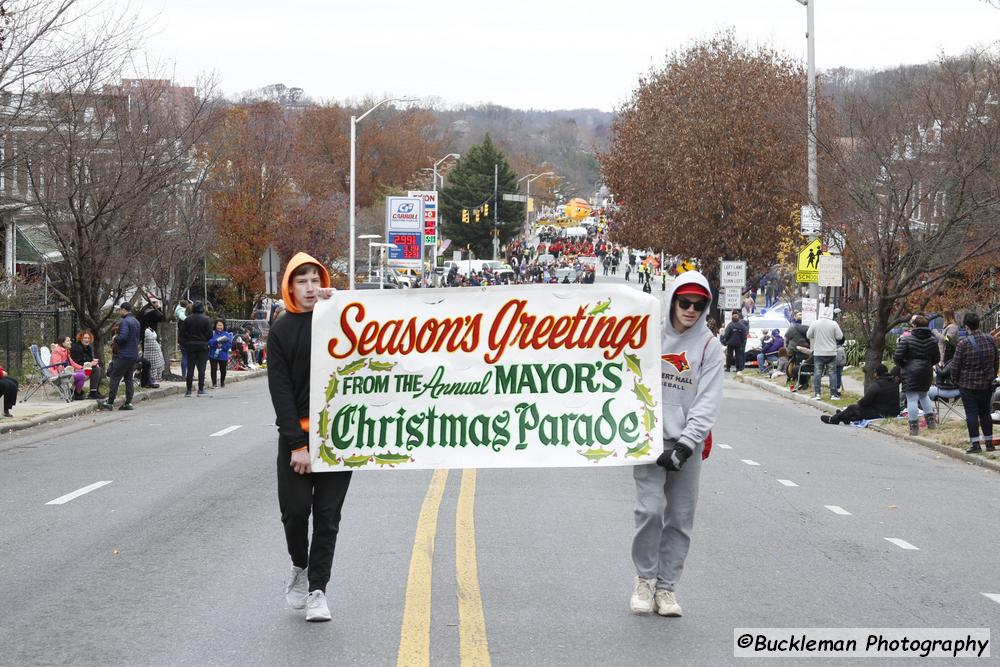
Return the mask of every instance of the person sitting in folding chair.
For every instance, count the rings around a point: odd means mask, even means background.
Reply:
[[[937,367],[935,371],[935,384],[931,386],[928,392],[928,396],[934,404],[938,422],[942,422],[951,414],[964,419],[964,415],[958,415],[957,406],[960,396],[960,390],[952,379],[949,371],[943,367]]]
[[[70,351],[72,344],[72,339],[68,336],[61,336],[51,349],[50,371],[54,378],[67,382],[72,381],[73,389],[72,400],[83,400],[83,387],[87,380],[87,376],[84,367],[72,359]]]
[[[820,416],[822,422],[828,424],[848,424],[852,422],[895,416],[899,413],[899,373],[891,374],[885,364],[879,364],[876,368],[876,379],[867,388],[863,397],[856,403],[850,405],[832,415],[825,414]]]

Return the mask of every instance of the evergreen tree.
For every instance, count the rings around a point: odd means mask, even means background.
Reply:
[[[522,230],[524,218],[524,203],[502,201],[504,193],[512,194],[517,192],[517,176],[508,163],[503,153],[499,151],[487,133],[483,142],[470,148],[449,172],[447,183],[439,193],[439,208],[440,222],[444,237],[452,241],[452,248],[464,250],[470,246],[478,259],[492,259],[493,237],[494,229],[498,232],[501,246],[515,238]],[[489,215],[476,223],[474,209],[481,209],[484,203],[489,203]],[[494,200],[494,165],[498,165],[498,194],[500,202]],[[462,223],[462,208],[469,210],[469,223]]]

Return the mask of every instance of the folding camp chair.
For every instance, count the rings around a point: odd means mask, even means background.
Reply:
[[[51,357],[49,349],[44,346],[40,348],[36,345],[31,345],[30,350],[35,367],[36,374],[32,379],[32,385],[26,393],[23,400],[27,401],[39,388],[54,389],[58,395],[66,402],[71,402],[73,398],[72,382],[70,377],[61,376],[62,364],[54,365],[49,364]],[[55,376],[51,372],[54,368],[57,372]]]
[[[808,388],[808,384],[814,374],[815,370],[814,359],[810,350],[805,359],[798,361],[794,390],[799,390],[802,388]],[[806,348],[799,348],[799,352],[804,352]]]
[[[934,409],[937,414],[939,423],[943,423],[947,419],[948,415],[952,415],[961,420],[965,421],[964,408],[961,403],[958,388],[946,388],[938,387],[933,400],[934,405]],[[962,412],[958,410],[962,406]]]

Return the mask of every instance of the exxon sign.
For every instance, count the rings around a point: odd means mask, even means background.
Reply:
[[[423,233],[423,215],[422,200],[418,197],[411,197],[391,196],[386,198],[386,233],[399,232],[410,232]]]

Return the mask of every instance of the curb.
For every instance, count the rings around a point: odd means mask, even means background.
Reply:
[[[995,471],[1000,473],[1000,463],[983,457],[969,454],[925,437],[904,435],[889,430],[881,426],[869,424],[867,428],[874,431],[926,447],[946,456]],[[770,382],[742,375],[735,375],[734,379],[740,383],[747,384],[791,400],[805,404],[832,415],[837,409],[830,405],[796,393],[789,392]]]
[[[36,415],[30,418],[14,421],[9,423],[0,423],[0,434],[8,434],[44,424],[97,412],[96,401],[92,400],[79,401],[76,405],[70,404],[72,408],[65,411]],[[181,394],[184,386],[179,386],[164,387],[135,393],[133,400],[137,403]],[[230,376],[225,379],[232,383],[237,383],[266,375],[266,369],[257,369],[238,376]]]

